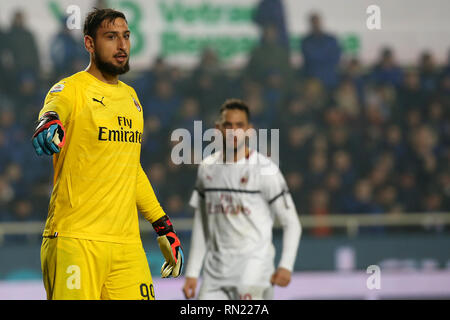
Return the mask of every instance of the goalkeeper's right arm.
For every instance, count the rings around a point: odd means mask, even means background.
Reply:
[[[39,156],[45,153],[47,155],[51,155],[55,153],[58,153],[65,143],[65,130],[61,122],[57,113],[53,111],[49,111],[44,113],[39,120],[36,128],[32,138],[32,143],[34,148],[36,152]]]

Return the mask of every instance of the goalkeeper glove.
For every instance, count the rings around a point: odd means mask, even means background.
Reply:
[[[153,228],[159,236],[157,239],[160,249],[165,259],[165,261],[161,269],[161,276],[165,278],[173,276],[174,277],[178,277],[182,273],[184,261],[184,256],[180,241],[174,230],[173,226],[167,215],[165,215],[153,223],[152,224]]]
[[[38,156],[42,155],[44,153],[48,155],[59,152],[61,147],[65,144],[65,130],[61,122],[57,113],[52,111],[50,111],[43,114],[39,120],[36,128],[32,138],[32,143]]]

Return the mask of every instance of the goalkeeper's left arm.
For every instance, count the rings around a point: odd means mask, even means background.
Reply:
[[[150,183],[141,166],[138,170],[137,189],[137,206],[142,215],[151,223],[158,236],[157,240],[161,251],[165,259],[165,261],[161,269],[161,275],[163,278],[170,277],[177,277],[182,273],[184,262],[184,256],[180,240],[179,239],[169,218],[162,209]]]
[[[159,219],[152,224],[155,230],[159,236],[158,236],[157,240],[161,251],[165,259],[165,261],[161,269],[161,276],[164,278],[172,276],[177,278],[181,273],[183,269],[184,260],[184,256],[180,241],[176,234],[172,224],[168,216],[165,215]]]

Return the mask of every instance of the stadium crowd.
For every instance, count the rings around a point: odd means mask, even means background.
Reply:
[[[188,202],[195,181],[196,165],[175,165],[171,160],[171,152],[174,142],[170,141],[171,132],[177,128],[185,128],[193,132],[193,120],[203,120],[203,130],[213,127],[220,106],[227,97],[243,98],[251,107],[252,121],[256,128],[280,128],[280,166],[301,215],[326,215],[340,213],[369,214],[385,214],[450,211],[450,53],[447,65],[436,65],[432,52],[424,52],[414,65],[404,66],[396,63],[395,48],[384,48],[373,65],[362,65],[357,56],[348,56],[343,53],[335,37],[321,29],[320,16],[312,14],[310,22],[311,30],[302,40],[300,51],[303,63],[297,69],[290,61],[291,50],[277,23],[261,23],[262,38],[249,55],[248,62],[239,72],[227,70],[213,49],[205,48],[195,69],[187,70],[168,64],[164,57],[158,58],[149,69],[136,72],[127,82],[135,88],[144,107],[145,126],[141,161],[164,208],[171,217],[192,217]],[[19,10],[13,18],[10,27],[0,31],[0,221],[42,221],[46,218],[53,173],[51,158],[36,156],[30,142],[38,112],[51,85],[63,77],[84,69],[88,60],[82,43],[74,39],[64,26],[53,39],[51,46],[52,74],[43,76],[35,36]],[[326,236],[332,232],[327,228],[314,229],[316,236]]]

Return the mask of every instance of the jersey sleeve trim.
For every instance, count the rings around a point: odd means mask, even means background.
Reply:
[[[279,198],[285,194],[289,194],[289,191],[284,190],[278,194],[268,201],[269,204],[271,204]]]
[[[204,198],[205,196],[204,192],[200,191],[200,189],[196,187],[195,189],[194,187],[195,192],[196,190],[197,192],[200,196],[200,197]]]

